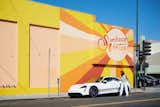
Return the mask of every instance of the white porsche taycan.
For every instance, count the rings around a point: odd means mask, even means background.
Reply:
[[[120,89],[120,88],[122,81],[115,77],[103,77],[99,78],[96,82],[90,83],[80,84],[76,84],[71,86],[68,91],[68,95],[71,97],[80,96],[86,96],[88,95],[92,97],[95,97],[99,95],[113,93],[119,93]],[[128,82],[128,85],[127,85],[130,92],[130,86]]]

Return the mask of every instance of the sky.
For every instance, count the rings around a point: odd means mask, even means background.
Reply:
[[[96,21],[102,23],[108,24],[125,27],[126,28],[130,28],[134,30],[134,39],[136,42],[136,0],[31,0],[34,1],[46,4],[60,7],[70,9],[77,11],[84,12],[90,14],[92,14],[96,16]],[[142,34],[146,39],[149,40],[156,40],[160,41],[160,0],[138,0],[138,25],[138,40]]]

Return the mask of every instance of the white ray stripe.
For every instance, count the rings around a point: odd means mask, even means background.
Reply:
[[[75,28],[69,25],[62,21],[60,23],[60,32],[65,33],[68,35],[72,36],[73,37],[80,38],[78,37],[85,39],[93,41],[97,41],[97,43],[99,38],[101,38],[95,35],[89,34],[77,29],[78,28]]]

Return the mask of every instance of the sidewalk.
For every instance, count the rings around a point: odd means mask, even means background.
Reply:
[[[59,95],[57,94],[49,94],[51,95],[45,94],[37,94],[27,95],[23,95],[9,96],[2,96],[4,97],[0,96],[0,101],[3,100],[12,100],[25,99],[34,99],[47,98],[58,98],[69,97],[67,93],[60,93]]]
[[[160,92],[160,87],[144,87],[146,88],[143,87],[141,88],[135,88],[131,89],[131,93],[142,92],[147,93]]]
[[[57,94],[53,94],[49,95],[45,94],[38,95],[40,94],[35,95],[37,94],[29,95],[22,95],[10,96],[6,96],[0,97],[0,100],[10,100],[25,99],[33,99],[48,98],[60,98],[69,97],[67,93],[60,93],[59,95]],[[133,88],[131,89],[131,93],[147,93],[160,92],[160,86],[158,87],[149,87],[143,88],[145,87],[139,88]]]

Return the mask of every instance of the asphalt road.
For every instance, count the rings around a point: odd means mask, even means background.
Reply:
[[[39,99],[21,100],[2,101],[0,101],[0,107],[137,107],[160,107],[160,93],[135,93],[128,96],[129,97],[123,96],[109,95],[101,96],[94,98],[87,97],[79,98],[55,98]]]

